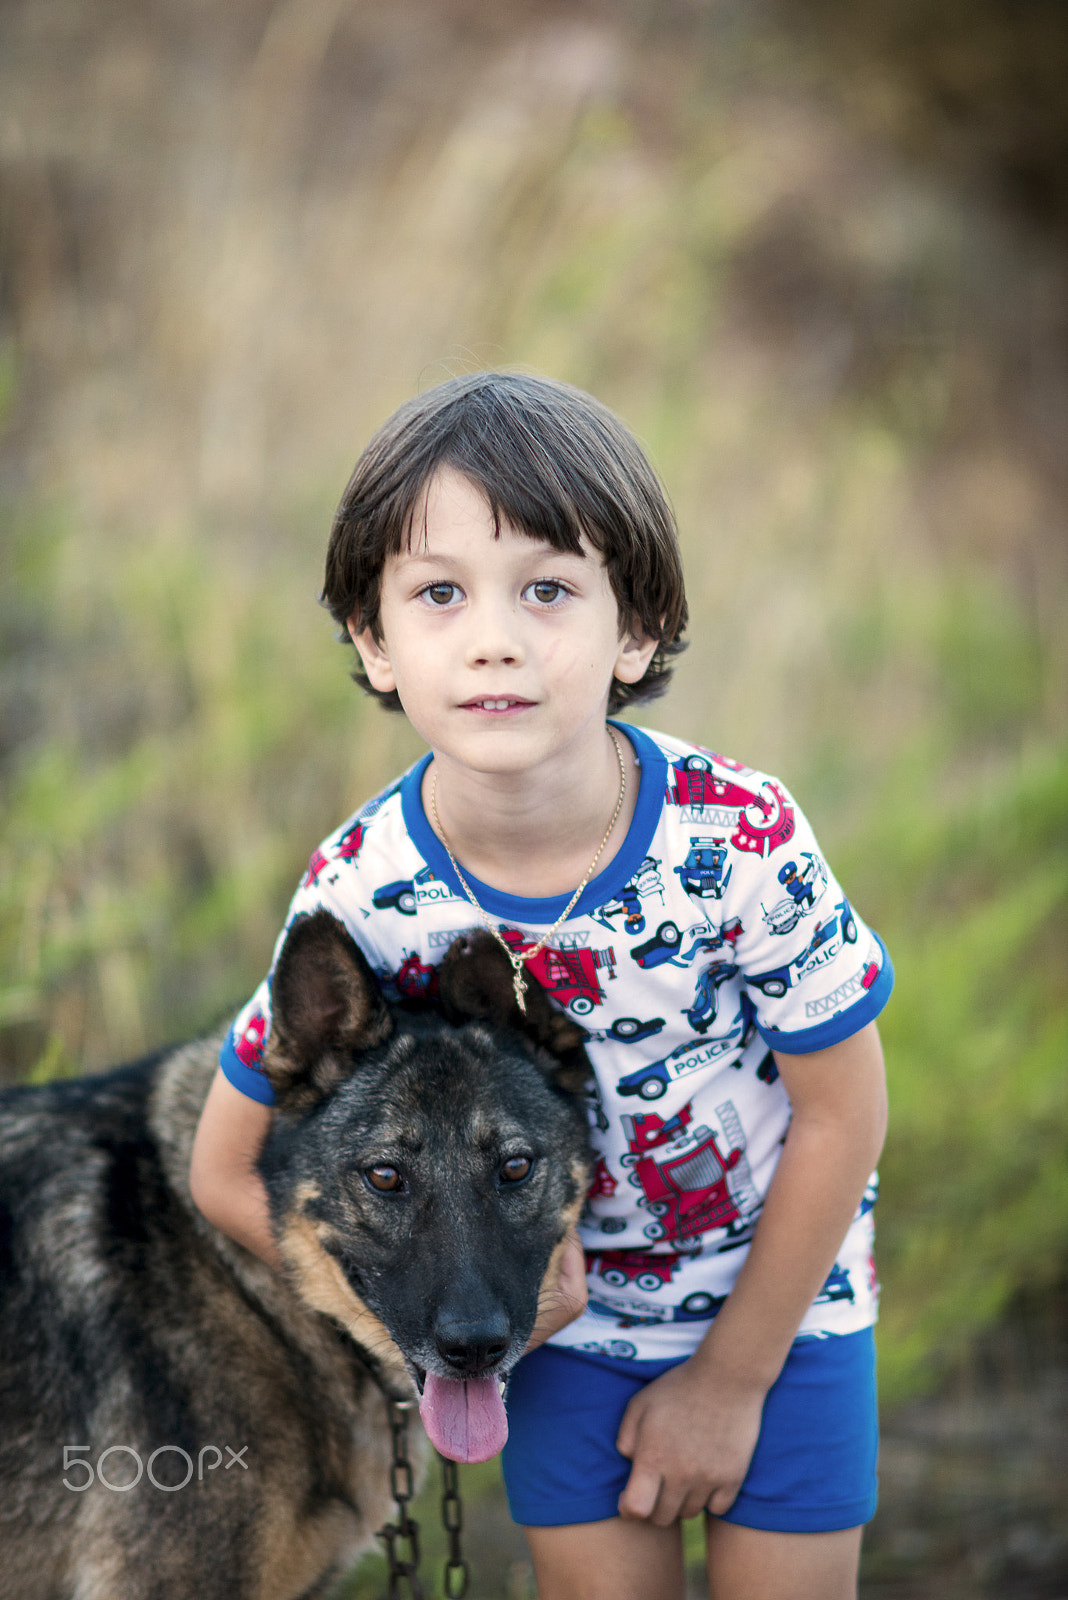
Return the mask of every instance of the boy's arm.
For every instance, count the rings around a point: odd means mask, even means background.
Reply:
[[[629,1403],[616,1444],[634,1465],[620,1500],[620,1514],[666,1526],[680,1516],[694,1516],[704,1507],[721,1514],[730,1508],[746,1473],[759,1431],[765,1395],[781,1369],[801,1321],[825,1281],[852,1220],[882,1146],[886,1125],[886,1091],[881,1047],[874,1021],[851,1037],[827,1049],[802,1056],[774,1054],[794,1111],[785,1144],[744,1264],[735,1285],[696,1354],[646,1387]]]
[[[276,1269],[282,1265],[271,1228],[267,1198],[256,1164],[273,1116],[273,1109],[250,1098],[232,1086],[219,1068],[212,1083],[195,1136],[190,1169],[190,1186],[193,1200],[207,1220]]]

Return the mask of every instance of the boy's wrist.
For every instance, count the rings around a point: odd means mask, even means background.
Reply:
[[[732,1335],[727,1325],[720,1325],[718,1317],[689,1361],[697,1372],[720,1389],[728,1388],[739,1397],[764,1397],[779,1375],[789,1347],[781,1353]]]

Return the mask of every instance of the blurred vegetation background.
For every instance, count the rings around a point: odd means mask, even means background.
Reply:
[[[330,514],[361,444],[402,398],[461,369],[514,365],[582,384],[618,410],[647,444],[679,512],[695,622],[671,697],[638,718],[778,772],[800,794],[853,898],[890,944],[900,981],[884,1023],[894,1111],[880,1208],[881,1364],[888,1418],[951,1385],[1024,1314],[1063,1350],[1068,1221],[1066,934],[1068,485],[1068,22],[1060,0],[570,0],[183,0],[7,0],[0,19],[0,1048],[8,1081],[92,1069],[204,1027],[237,1006],[262,975],[291,889],[314,842],[419,752],[406,725],[358,697],[317,596]],[[885,1582],[923,1584],[939,1551],[958,1565],[928,1594],[1038,1593],[1068,1562],[1043,1510],[1016,1509],[997,1553],[979,1559],[970,1532],[936,1540],[895,1526]],[[527,1594],[530,1574],[513,1548],[488,1593]],[[1064,1506],[1064,1453],[1042,1487]]]

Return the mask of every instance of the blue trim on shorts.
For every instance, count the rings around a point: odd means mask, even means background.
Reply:
[[[757,1529],[784,1532],[828,1532],[860,1526],[874,1515],[877,1497],[876,1467],[878,1440],[873,1329],[850,1334],[796,1339],[779,1378],[767,1394],[759,1439],[742,1490],[723,1520]],[[513,1372],[506,1397],[510,1434],[501,1460],[513,1520],[524,1526],[557,1526],[604,1520],[618,1515],[618,1502],[632,1464],[615,1449],[615,1440],[626,1404],[644,1385],[680,1362],[625,1360],[547,1345],[524,1357]]]

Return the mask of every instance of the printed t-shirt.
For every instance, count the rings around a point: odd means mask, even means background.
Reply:
[[[845,898],[795,800],[776,779],[682,740],[615,723],[633,744],[640,767],[639,797],[625,841],[527,971],[584,1030],[595,1079],[587,1102],[596,1171],[579,1229],[587,1254],[590,1308],[551,1341],[562,1346],[641,1360],[686,1355],[697,1346],[738,1275],[788,1128],[791,1109],[770,1051],[804,1055],[847,1038],[877,1016],[889,997],[894,975],[885,948]],[[337,829],[313,854],[286,920],[325,906],[345,924],[375,970],[387,996],[433,997],[443,951],[478,920],[422,807],[421,786],[429,755]],[[878,1293],[871,1253],[875,1173],[830,1274],[800,1326],[802,1336],[854,1333],[875,1321]],[[222,1053],[223,1071],[237,1089],[267,1104],[274,1098],[260,1061],[271,1018],[269,977],[239,1014]],[[481,906],[513,949],[533,946],[562,913],[570,896],[523,899],[467,877]]]

